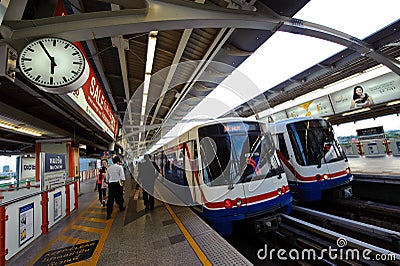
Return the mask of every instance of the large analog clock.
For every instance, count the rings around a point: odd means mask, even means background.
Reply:
[[[47,37],[32,41],[21,50],[19,57],[19,67],[21,72],[28,80],[36,85],[41,89],[50,93],[61,94],[73,91],[80,88],[86,81],[89,75],[89,66],[84,56],[78,47],[66,40],[53,37]]]

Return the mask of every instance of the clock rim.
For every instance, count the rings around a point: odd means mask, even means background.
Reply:
[[[46,37],[42,38],[39,38],[31,41],[26,45],[22,48],[18,58],[18,66],[22,75],[32,83],[37,86],[43,90],[43,88],[55,89],[59,88],[68,87],[75,82],[81,78],[85,71],[88,67],[88,63],[85,56],[81,50],[73,43],[68,40],[62,38],[56,37]],[[21,66],[21,56],[24,50],[28,48],[29,46],[30,45],[37,41],[44,40],[49,40],[47,39],[52,39],[50,40],[57,39],[62,40],[67,42],[76,48],[82,56],[83,57],[83,61],[84,67],[83,65],[82,69],[78,75],[72,80],[68,82],[61,85],[52,86],[44,85],[35,81],[36,80],[32,79],[28,76],[27,76],[20,66]],[[45,91],[49,92],[50,91],[44,90]],[[78,89],[80,88],[75,88]]]

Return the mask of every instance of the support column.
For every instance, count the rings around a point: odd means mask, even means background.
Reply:
[[[74,155],[74,151],[72,146],[72,142],[70,140],[68,143],[68,166],[69,178],[74,178],[75,176],[75,168]]]
[[[76,181],[75,183],[74,181],[74,198],[75,196],[74,207],[76,211],[78,208],[78,182],[80,181]]]
[[[48,218],[48,200],[49,202],[48,195],[48,191],[45,191],[41,193],[42,199],[40,203],[42,207],[42,226],[41,224],[42,235],[47,234],[48,232],[48,227],[49,223]]]
[[[65,185],[66,203],[66,207],[65,212],[66,210],[66,216],[69,216],[70,214],[70,187],[67,183],[67,185]]]
[[[5,257],[8,253],[8,249],[6,249],[6,238],[5,240],[6,229],[5,224],[8,219],[8,215],[7,217],[6,212],[5,206],[1,206],[0,209],[0,266],[5,266]]]
[[[40,153],[41,145],[40,143],[36,143],[35,146],[35,162],[36,160],[35,167],[35,181],[38,182],[40,181]]]

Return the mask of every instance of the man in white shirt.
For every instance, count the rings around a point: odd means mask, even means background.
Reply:
[[[112,160],[114,164],[108,167],[106,174],[106,181],[108,184],[109,192],[107,204],[107,219],[111,218],[111,215],[113,210],[114,200],[119,206],[120,211],[124,211],[126,209],[123,205],[124,201],[123,194],[123,188],[122,186],[125,181],[125,176],[124,171],[121,160],[119,156],[115,156]]]

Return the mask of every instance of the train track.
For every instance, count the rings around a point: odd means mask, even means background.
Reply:
[[[400,232],[329,214],[303,207],[293,206],[293,211],[291,215],[282,215],[282,223],[278,230],[264,235],[249,236],[247,231],[247,237],[239,236],[236,245],[249,245],[242,254],[256,265],[264,265],[270,263],[277,265],[387,265],[400,265]]]
[[[292,243],[294,247],[302,250],[306,255],[310,253],[315,254],[314,258],[305,260],[301,256],[299,262],[311,263],[314,265],[318,265],[322,263],[336,265],[336,264],[351,265],[370,265],[372,261],[376,265],[400,265],[400,254],[351,236],[342,232],[336,228],[332,230],[316,224],[292,216],[282,215],[282,219],[283,223],[276,233],[281,235],[282,240]],[[326,223],[336,223],[347,228],[347,233],[351,227],[357,234],[362,230],[370,232],[370,235],[382,237],[386,237],[393,233],[381,228],[372,228],[368,225],[348,220],[343,220],[339,217],[335,217],[308,209],[296,209],[296,213],[300,212],[308,214],[311,217],[320,219],[324,217]]]
[[[329,214],[298,206],[293,206],[293,211],[292,216],[312,223],[320,226],[326,229],[334,230],[336,232],[347,235],[383,248],[396,253],[400,253],[400,232],[364,223]]]
[[[333,201],[323,201],[314,205],[310,206],[310,208],[336,215],[353,220],[366,223],[377,226],[389,229],[396,231],[400,231],[400,207],[392,205],[385,204],[351,198],[352,199],[340,199]]]

